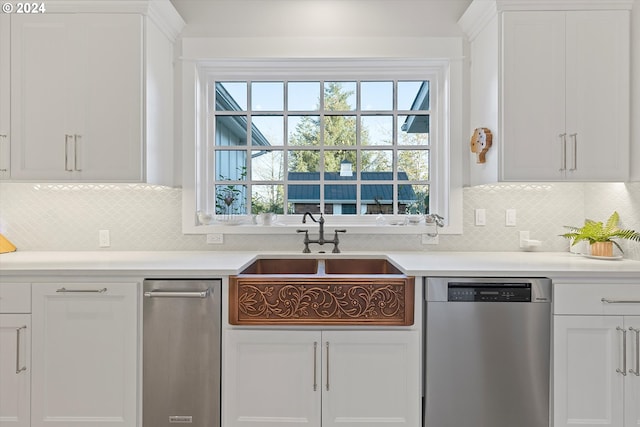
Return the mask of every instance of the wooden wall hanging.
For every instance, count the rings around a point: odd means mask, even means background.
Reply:
[[[487,128],[476,128],[471,138],[471,152],[476,153],[477,155],[476,163],[482,164],[486,162],[485,155],[487,151],[488,151],[492,144],[492,135],[491,131]]]

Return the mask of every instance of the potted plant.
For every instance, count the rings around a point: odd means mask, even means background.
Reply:
[[[640,233],[632,230],[618,228],[619,219],[619,215],[615,210],[605,223],[586,219],[583,227],[566,226],[570,231],[560,236],[572,239],[572,246],[582,241],[587,241],[590,243],[591,255],[596,256],[609,257],[613,257],[613,243],[622,251],[622,247],[613,239],[627,239],[635,241],[640,241]]]

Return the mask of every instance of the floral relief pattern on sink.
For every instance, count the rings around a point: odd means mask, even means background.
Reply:
[[[229,282],[229,323],[235,325],[276,325],[280,324],[315,325],[356,325],[360,324],[396,326],[412,325],[414,320],[414,277],[408,277],[384,260],[345,260],[339,261],[317,260],[318,270],[314,272],[312,260],[299,263],[292,260],[258,260],[237,276],[231,276]]]

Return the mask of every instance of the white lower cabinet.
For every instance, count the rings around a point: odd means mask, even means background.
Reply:
[[[33,326],[32,349],[32,427],[58,426],[63,427],[135,427],[137,422],[136,412],[137,398],[137,285],[133,283],[49,283],[32,285],[32,316]]]
[[[12,283],[2,282],[0,286],[0,427],[30,427],[30,418],[31,336],[31,288],[29,283]]]
[[[585,426],[625,427],[640,426],[640,303],[640,285],[578,285],[582,289],[569,285],[556,284],[555,297],[554,338],[554,427],[566,427]]]
[[[415,331],[229,330],[225,337],[223,391],[223,427],[265,426],[274,427],[286,426],[327,427],[356,424],[382,427],[419,426],[421,413],[419,332]]]

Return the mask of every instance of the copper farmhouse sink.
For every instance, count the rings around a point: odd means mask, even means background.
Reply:
[[[404,326],[413,324],[414,288],[415,278],[407,276],[385,259],[345,259],[341,258],[319,259],[306,258],[292,259],[265,259],[257,260],[237,275],[229,278],[229,323],[236,325],[368,325]]]

